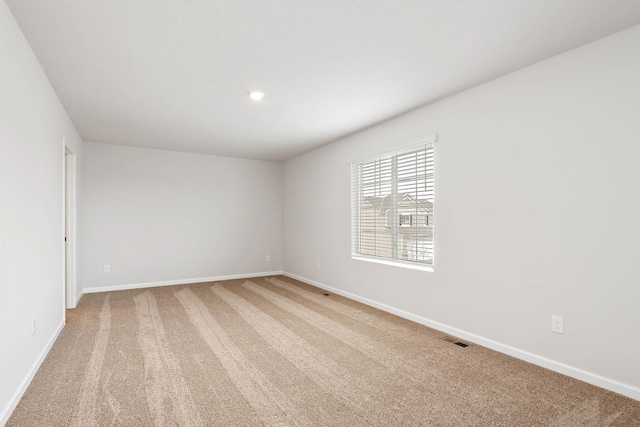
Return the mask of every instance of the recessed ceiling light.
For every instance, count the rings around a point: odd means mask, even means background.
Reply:
[[[262,100],[265,95],[264,92],[258,91],[252,91],[250,92],[249,93],[249,97],[252,99],[257,101]]]

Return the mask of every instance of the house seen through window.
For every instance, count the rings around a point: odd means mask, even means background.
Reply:
[[[361,259],[384,261],[408,265],[432,267],[434,258],[433,220],[434,208],[433,139],[411,148],[352,163],[352,256]]]

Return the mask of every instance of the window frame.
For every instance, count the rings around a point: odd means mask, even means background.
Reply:
[[[363,164],[391,159],[392,163],[401,155],[416,151],[432,149],[434,157],[429,164],[433,169],[432,183],[433,187],[433,197],[430,216],[434,217],[435,193],[435,155],[437,134],[409,144],[403,145],[395,149],[349,162],[351,170],[351,249],[350,253],[352,259],[425,271],[433,272],[435,264],[435,253],[431,252],[430,265],[416,260],[410,260],[398,258],[397,249],[398,228],[405,228],[410,227],[414,224],[419,227],[423,221],[427,228],[430,222],[433,228],[433,222],[428,220],[429,213],[424,216],[428,219],[424,221],[419,220],[423,215],[411,215],[411,224],[407,225],[400,224],[400,213],[396,211],[398,217],[392,220],[391,238],[396,240],[392,246],[392,257],[362,254],[363,229],[362,220],[362,205],[361,168]],[[431,248],[435,248],[435,228],[432,232]],[[397,180],[398,170],[392,169],[392,180]],[[392,193],[393,201],[400,193],[397,188],[394,196]]]
[[[411,213],[407,213],[399,212],[398,225],[400,227],[411,227],[413,224],[413,214]],[[408,222],[404,221],[402,220],[408,220]]]

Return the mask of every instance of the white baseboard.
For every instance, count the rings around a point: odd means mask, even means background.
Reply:
[[[56,329],[23,380],[18,388],[14,393],[5,407],[0,414],[0,426],[4,426],[7,422],[20,400],[24,394],[47,355],[64,327],[65,323],[63,318],[60,324]]]
[[[605,389],[612,391],[636,400],[640,401],[640,388],[627,384],[593,373],[523,350],[456,328],[370,299],[326,285],[322,283],[284,271],[283,275],[317,287],[393,314],[440,331],[448,335],[453,335],[457,337],[528,362],[568,376]]]
[[[113,291],[137,289],[156,287],[198,283],[228,280],[249,278],[278,275],[282,275],[283,271],[271,271],[267,272],[263,272],[242,274],[221,276],[202,278],[197,278],[167,281],[120,285],[83,288],[83,293],[95,293]]]
[[[75,304],[74,308],[77,307],[78,304],[84,293],[84,290],[81,290],[75,302]]]

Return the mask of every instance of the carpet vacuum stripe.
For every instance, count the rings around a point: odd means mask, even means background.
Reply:
[[[138,342],[144,358],[145,386],[149,410],[155,425],[167,425],[172,424],[188,426],[204,426],[193,400],[189,387],[180,368],[180,363],[171,349],[171,345],[167,340],[157,307],[156,300],[151,292],[147,291],[134,298],[139,329]]]
[[[294,425],[307,426],[312,424],[301,415],[287,397],[262,374],[233,343],[224,330],[210,313],[206,306],[189,288],[174,293],[187,312],[198,333],[225,368],[232,382],[253,408],[266,425]]]

